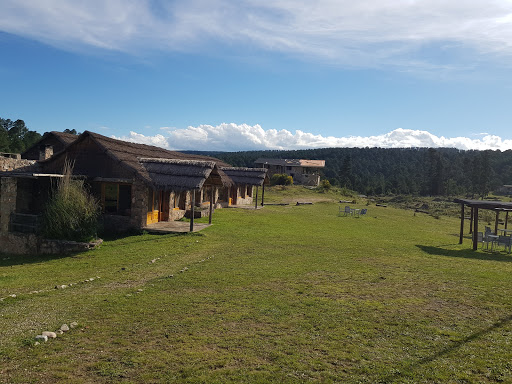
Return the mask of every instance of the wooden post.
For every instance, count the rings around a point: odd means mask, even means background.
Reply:
[[[473,211],[474,209],[473,218],[473,250],[477,250],[478,248],[478,208],[474,206]]]
[[[210,196],[209,213],[209,224],[213,223],[212,222],[213,207],[214,193],[214,187],[212,184],[211,189]]]
[[[190,232],[193,232],[194,226],[195,205],[195,190],[192,190],[191,206],[191,210],[190,227]]]
[[[498,231],[499,217],[499,212],[497,209],[495,212],[496,216],[495,223],[495,229],[494,234],[497,235],[498,235]]]
[[[507,229],[508,223],[508,219],[509,211],[506,211],[505,226],[504,228]]]
[[[459,244],[462,244],[463,242],[463,235],[465,214],[464,213],[464,207],[465,209],[463,202],[461,205],[461,218],[460,233]]]
[[[265,185],[263,182],[262,187],[262,193],[261,206],[264,206],[264,195],[265,189]]]
[[[470,218],[470,229],[469,234],[472,234],[473,232],[473,221],[474,213],[474,209],[475,208],[471,207]]]
[[[258,201],[258,194],[259,186],[256,186],[256,190],[255,203],[255,209],[257,209]]]

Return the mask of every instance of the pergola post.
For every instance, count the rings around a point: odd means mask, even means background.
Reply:
[[[474,206],[473,211],[474,211],[473,216],[473,250],[477,250],[478,248],[478,208]]]
[[[473,221],[474,213],[474,209],[475,208],[471,207],[470,218],[470,227],[469,234],[472,234],[473,232]]]
[[[460,231],[459,244],[462,244],[463,240],[464,221],[465,217],[464,216],[464,209],[465,207],[463,203],[461,205],[461,220]]]
[[[497,235],[498,233],[499,216],[499,212],[497,209],[495,212],[496,216],[495,223],[495,229],[494,234]]]
[[[210,196],[209,213],[209,224],[213,223],[212,222],[213,205],[214,195],[214,189],[215,189],[213,185],[211,187]]]
[[[192,190],[191,205],[191,209],[190,228],[190,232],[193,232],[194,226],[195,207],[195,190]]]
[[[265,185],[263,182],[262,189],[262,193],[261,206],[264,206],[264,195],[265,189]]]
[[[257,209],[258,201],[258,194],[259,186],[256,186],[256,190],[255,203],[255,209]]]

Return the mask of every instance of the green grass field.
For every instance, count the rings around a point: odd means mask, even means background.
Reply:
[[[324,203],[312,190],[305,196],[267,190],[268,201],[315,200],[315,205],[267,206],[263,209],[224,209],[215,211],[214,225],[198,233],[181,235],[142,235],[106,240],[100,249],[72,256],[47,258],[0,255],[0,317],[0,383],[168,383],[312,382],[373,383],[471,383],[512,382],[512,255],[471,250],[470,238],[458,246],[459,220],[448,217],[435,218],[407,210],[370,206],[366,218],[340,217],[333,195],[326,194]],[[80,326],[41,345],[34,345],[34,337],[46,330],[52,331],[75,320]],[[65,284],[65,289],[53,288]]]

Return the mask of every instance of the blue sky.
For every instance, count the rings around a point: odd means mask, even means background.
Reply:
[[[114,137],[176,149],[227,150],[370,146],[393,147],[424,146],[446,146],[467,149],[512,149],[512,1],[375,0],[358,2],[339,0],[276,0],[267,4],[254,0],[192,0],[182,1],[90,0],[83,3],[60,0],[1,0],[0,5],[0,82],[0,118],[24,119],[29,128],[41,132],[70,128],[93,131]]]

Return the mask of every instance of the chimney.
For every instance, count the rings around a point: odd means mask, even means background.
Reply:
[[[40,147],[39,156],[39,161],[45,160],[53,156],[53,146],[49,145],[45,145]]]

